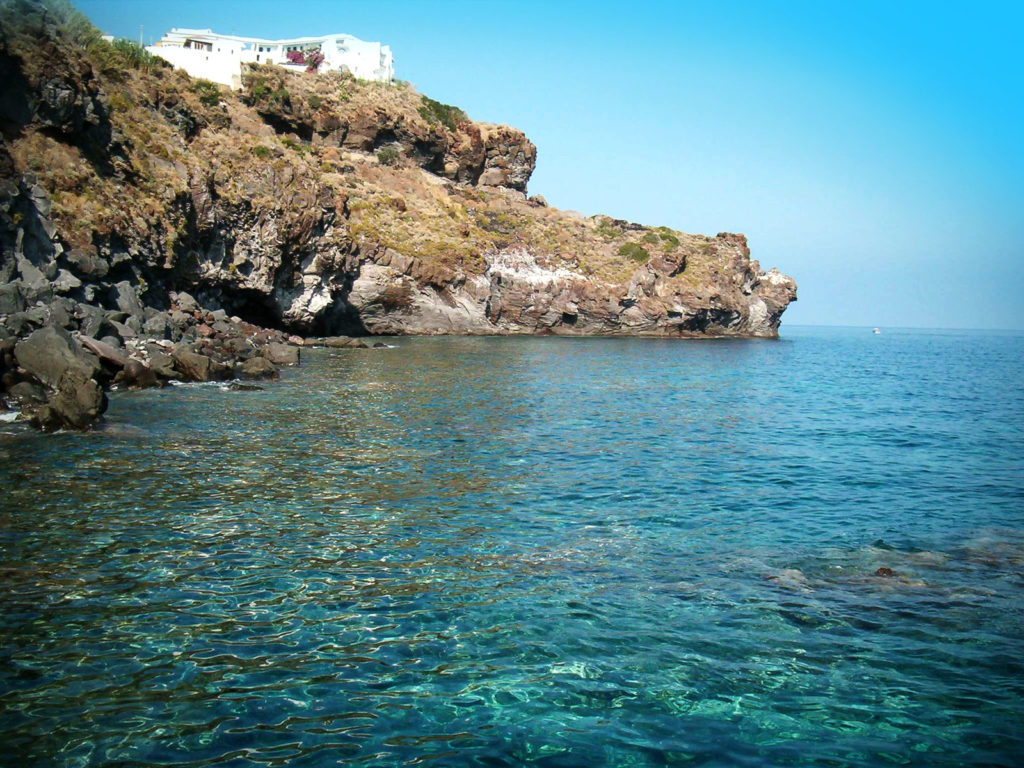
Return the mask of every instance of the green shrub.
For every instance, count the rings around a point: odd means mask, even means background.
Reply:
[[[652,244],[659,244],[659,236],[653,232],[647,232],[642,239],[644,242]]]
[[[273,152],[269,147],[262,145],[258,145],[251,148],[251,153],[256,157],[262,159],[268,159],[272,156]]]
[[[151,54],[142,46],[135,42],[122,38],[109,43],[97,33],[85,46],[87,55],[90,61],[102,72],[113,79],[120,80],[127,70],[134,69],[146,73],[150,73],[165,66],[164,60]],[[80,30],[75,33],[77,39],[86,37],[85,32]]]
[[[275,90],[272,83],[267,78],[260,76],[247,76],[245,83],[249,90],[250,95],[246,100],[250,107],[265,103],[274,106],[286,107],[290,106],[290,93],[286,88],[282,87]]]
[[[304,155],[310,151],[306,145],[287,136],[286,136],[281,139],[281,143],[286,147],[299,154]]]
[[[149,73],[162,66],[163,60],[147,51],[142,45],[126,38],[121,38],[116,40],[111,44],[113,48],[121,57],[126,67]]]
[[[393,166],[398,163],[400,156],[398,150],[393,147],[383,147],[377,153],[377,157],[379,164],[387,166]]]
[[[214,82],[201,78],[197,78],[190,89],[198,95],[201,103],[209,107],[214,107],[219,105],[221,99],[220,86]]]
[[[315,110],[320,108],[322,102],[320,97],[316,94],[312,94],[308,97],[307,102],[310,107]]]
[[[674,231],[669,228],[664,226],[657,227],[657,232],[662,242],[665,249],[669,251],[673,250],[679,246],[680,242]]]
[[[642,246],[636,243],[624,243],[618,250],[618,254],[631,259],[639,263],[646,263],[649,259],[649,254]]]
[[[464,111],[457,107],[441,103],[422,95],[422,104],[418,110],[421,117],[431,124],[440,123],[450,130],[455,131],[459,123],[465,122],[469,119]]]

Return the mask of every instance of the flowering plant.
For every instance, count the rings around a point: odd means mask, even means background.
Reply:
[[[325,58],[322,52],[314,50],[307,52],[304,58],[304,62],[307,66],[307,71],[312,72],[317,71],[319,67],[323,62]]]

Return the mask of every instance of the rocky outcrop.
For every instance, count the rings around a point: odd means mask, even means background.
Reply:
[[[445,282],[424,284],[414,278],[415,262],[391,252],[378,261],[363,264],[347,298],[371,333],[482,334],[645,335],[689,337],[734,335],[776,337],[780,316],[796,293],[794,281],[776,270],[762,272],[756,262],[744,262],[727,284],[695,287],[679,278],[681,258],[660,260],[636,269],[627,282],[598,281],[568,267],[542,266],[533,254],[521,248],[488,254],[483,275],[451,274]],[[741,261],[746,242],[741,236],[721,235],[719,245]]]
[[[348,75],[329,73],[313,78],[297,78],[275,66],[251,64],[245,73],[243,98],[275,132],[320,147],[333,147],[372,154],[384,148],[393,152],[393,157],[459,183],[503,187],[524,192],[536,163],[536,148],[518,128],[472,122],[460,109],[421,96],[405,83],[395,86],[385,84],[359,85]]]
[[[63,428],[82,429],[91,425],[106,410],[107,400],[97,379],[101,368],[98,359],[86,351],[63,329],[52,327],[46,327],[35,331],[14,347],[14,357],[25,378],[12,384],[10,390],[23,383],[43,385],[45,389],[27,388],[23,400],[23,413],[36,425],[47,430]]]
[[[92,387],[149,386],[173,379],[199,381],[263,375],[299,361],[295,334],[321,338],[327,346],[360,349],[367,334],[523,333],[773,337],[797,288],[791,278],[753,262],[745,237],[722,232],[715,238],[559,210],[525,192],[536,161],[536,147],[517,129],[471,121],[461,110],[420,95],[407,84],[364,83],[342,74],[316,75],[254,66],[238,94],[105,43],[65,5],[23,0],[0,8],[0,370],[0,395],[48,427],[85,425],[103,410]],[[42,338],[56,350],[44,360],[37,353]]]

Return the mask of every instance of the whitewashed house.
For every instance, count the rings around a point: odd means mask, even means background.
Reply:
[[[275,40],[219,34],[209,30],[174,28],[157,43],[147,47],[147,51],[184,70],[194,77],[207,79],[237,89],[241,87],[242,63],[269,63],[297,71],[305,71],[306,65],[289,63],[288,56],[289,51],[318,52],[325,57],[318,71],[346,71],[361,79],[389,82],[394,76],[393,59],[390,47],[377,42],[366,42],[352,36],[343,34]]]

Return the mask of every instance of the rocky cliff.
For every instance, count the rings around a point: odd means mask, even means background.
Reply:
[[[711,237],[560,211],[525,195],[537,149],[515,128],[472,122],[462,111],[420,95],[408,84],[366,83],[343,74],[294,74],[271,67],[252,67],[238,93],[173,70],[129,42],[105,43],[85,19],[59,0],[3,0],[0,9],[0,340],[5,346],[8,384],[19,377],[14,344],[40,328],[55,327],[74,335],[104,334],[105,344],[124,347],[128,339],[153,338],[170,343],[193,342],[214,311],[233,321],[297,334],[515,333],[773,336],[796,288],[792,280],[751,260],[744,236],[724,233]],[[198,301],[192,316],[172,323],[176,291]]]

